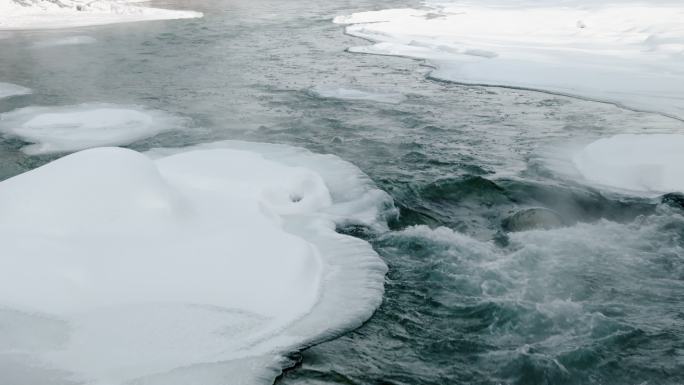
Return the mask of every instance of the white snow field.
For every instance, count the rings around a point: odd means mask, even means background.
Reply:
[[[384,228],[383,216],[392,206],[391,199],[354,166],[337,158],[285,146],[238,142],[224,142],[184,149],[162,149],[143,154],[127,149],[107,147],[87,150],[70,155],[0,183],[0,244],[0,366],[4,382],[16,384],[82,384],[211,385],[270,384],[285,364],[284,354],[353,327],[368,319],[381,300],[386,266],[365,241],[335,232],[336,224],[353,223]]]
[[[598,185],[638,193],[655,194],[675,192],[684,192],[684,135],[674,134],[624,134],[598,140],[586,146],[573,157],[573,163],[584,179]]]
[[[200,12],[154,8],[131,4],[136,1],[116,0],[96,0],[92,1],[76,0],[0,0],[0,30],[47,29],[65,28],[131,22],[158,20],[196,18],[204,16]]]
[[[393,104],[398,104],[402,102],[406,99],[405,96],[399,93],[386,92],[333,86],[317,86],[312,88],[312,92],[319,97],[345,100],[368,101],[373,102]]]
[[[91,103],[72,106],[50,107],[27,107],[0,114],[0,133],[7,136],[16,137],[31,144],[21,150],[30,155],[66,152],[101,146],[126,145],[158,134],[164,131],[180,128],[184,120],[159,110],[150,110],[143,108]]]
[[[371,40],[374,44],[350,48],[350,52],[402,56],[429,60],[436,68],[431,77],[467,84],[504,86],[539,90],[608,102],[638,110],[657,112],[684,120],[684,7],[682,3],[661,1],[637,3],[575,1],[559,2],[440,2],[428,1],[425,9],[394,9],[360,13],[334,18],[335,23],[348,24],[346,31],[351,35]]]
[[[28,88],[13,84],[0,82],[0,99],[1,99],[13,96],[23,95],[30,94],[31,90]]]

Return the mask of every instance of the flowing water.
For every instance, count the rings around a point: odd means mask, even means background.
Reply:
[[[277,380],[280,385],[309,384],[684,384],[684,198],[679,196],[639,198],[586,186],[561,171],[568,165],[563,153],[575,144],[623,132],[682,132],[684,123],[654,114],[633,112],[610,105],[521,90],[464,86],[429,80],[430,66],[410,59],[349,54],[344,49],[364,42],[343,34],[342,28],[331,23],[332,16],[363,10],[417,6],[413,1],[369,0],[252,0],[154,2],[158,6],[189,7],[206,13],[203,19],[127,24],[59,31],[0,33],[0,80],[33,88],[34,93],[0,101],[0,113],[31,105],[65,105],[96,102],[146,106],[188,118],[187,128],[135,143],[131,148],[174,147],[224,139],[285,143],[337,155],[357,165],[394,198],[400,213],[385,234],[358,227],[339,230],[369,240],[390,267],[383,304],[362,328],[292,356],[296,365]],[[4,138],[0,144],[0,178],[6,178],[45,163],[55,156],[25,156],[20,140]],[[517,232],[508,216],[531,207],[554,210],[552,218],[533,223],[555,228]],[[90,37],[89,43],[51,47],[35,43],[74,35]]]

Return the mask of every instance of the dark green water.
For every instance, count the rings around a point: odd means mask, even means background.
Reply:
[[[12,33],[0,38],[0,80],[32,87],[35,94],[0,101],[0,112],[31,105],[59,105],[95,102],[142,105],[190,118],[185,131],[169,133],[130,146],[141,150],[158,146],[179,146],[223,139],[242,139],[290,144],[337,155],[361,167],[380,187],[392,195],[402,215],[391,223],[392,232],[377,234],[361,228],[339,229],[369,240],[390,266],[383,305],[364,327],[294,356],[300,363],[281,377],[277,384],[616,384],[684,384],[684,208],[673,199],[639,198],[603,192],[574,182],[548,166],[556,148],[618,133],[682,131],[684,123],[654,115],[622,110],[609,105],[517,90],[461,86],[427,80],[430,67],[408,59],[354,55],[343,51],[348,46],[362,44],[331,23],[332,16],[359,10],[393,8],[416,4],[410,1],[209,0],[192,3],[192,8],[206,12],[205,19],[107,26],[69,31]],[[541,207],[556,211],[566,226],[558,229],[507,233],[502,223],[518,210]],[[317,86],[370,89],[405,95],[405,102],[395,104],[322,98],[310,89]],[[5,178],[40,165],[53,157],[27,157],[18,150],[24,144],[7,138],[0,143],[0,177]],[[96,44],[34,49],[31,43],[68,34],[96,37]]]

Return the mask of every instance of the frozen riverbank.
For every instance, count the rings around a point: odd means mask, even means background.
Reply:
[[[98,0],[94,1],[66,0],[51,1],[43,0],[0,0],[0,30],[48,29],[78,27],[107,24],[157,20],[195,18],[204,16],[199,12],[153,8],[131,4],[134,1],[118,0]]]
[[[437,66],[432,77],[460,83],[502,86],[540,90],[613,103],[633,109],[659,112],[680,119],[684,118],[684,24],[684,6],[672,4],[652,4],[646,5],[616,4],[606,5],[582,2],[570,2],[561,6],[539,3],[473,5],[469,3],[451,2],[443,3],[429,2],[427,9],[391,9],[337,17],[334,22],[347,25],[346,33],[376,42],[371,45],[352,47],[350,52],[404,56],[429,60]]]

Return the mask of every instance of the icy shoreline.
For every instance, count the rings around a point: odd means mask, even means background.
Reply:
[[[349,25],[345,28],[348,34],[375,42],[371,45],[350,48],[350,52],[411,57],[428,60],[438,67],[431,75],[438,79],[467,84],[502,86],[542,91],[606,102],[637,110],[656,112],[684,120],[684,26],[680,23],[684,16],[684,7],[677,5],[642,5],[622,4],[601,5],[576,3],[559,7],[523,4],[512,7],[429,2],[429,9],[399,9],[357,13],[335,18],[334,23]]]
[[[134,1],[118,0],[97,0],[90,2],[78,0],[61,0],[57,1],[35,0],[0,0],[0,30],[54,29],[89,26],[108,24],[158,20],[198,18],[203,16],[201,12],[153,8],[130,4]]]

